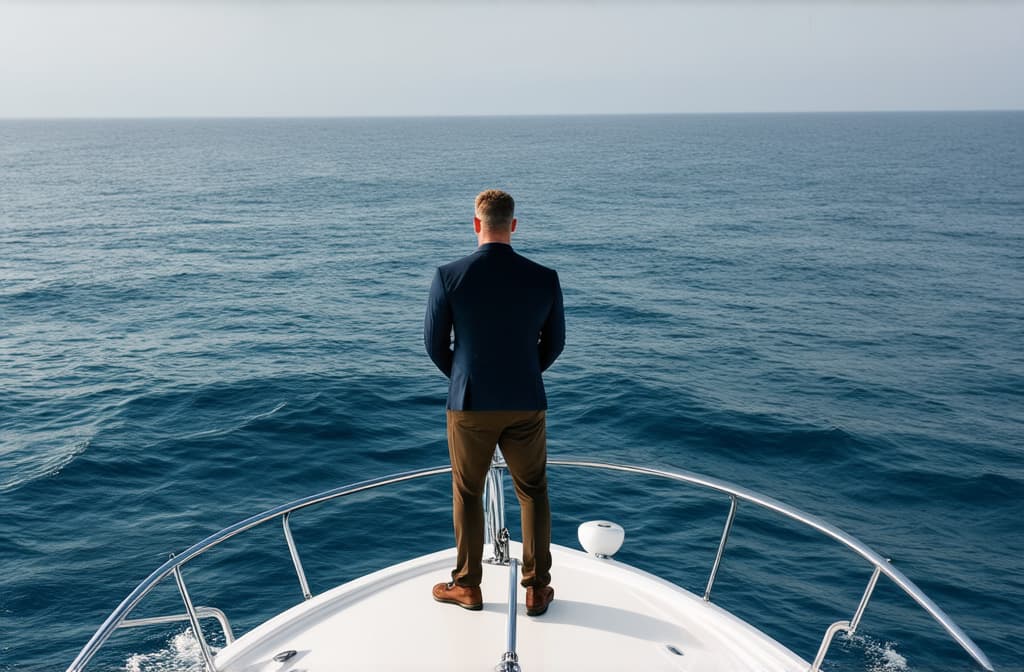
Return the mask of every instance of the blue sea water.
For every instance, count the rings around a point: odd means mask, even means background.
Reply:
[[[61,670],[128,591],[168,556],[224,526],[284,501],[365,478],[445,463],[444,380],[422,352],[423,305],[434,267],[473,250],[471,199],[483,187],[506,187],[518,200],[517,250],[560,271],[567,311],[568,346],[548,375],[550,454],[693,470],[753,488],[829,520],[888,556],[960,624],[1003,670],[1024,670],[1024,149],[1024,112],[407,119],[0,121],[0,671]],[[809,659],[828,624],[851,616],[871,571],[852,552],[751,506],[740,506],[714,598]],[[556,542],[575,547],[576,524],[607,517],[628,528],[621,559],[702,591],[728,507],[727,498],[656,481],[551,469]],[[293,526],[314,593],[387,564],[452,545],[447,481],[440,477],[296,513]],[[195,601],[223,608],[241,632],[302,599],[278,525],[247,532],[190,565],[186,575]],[[857,637],[833,647],[829,670],[971,670],[974,665],[912,601],[883,578]],[[195,654],[181,625],[121,631],[97,660],[95,670],[198,670]],[[162,586],[140,608],[140,615],[181,612],[173,585]]]

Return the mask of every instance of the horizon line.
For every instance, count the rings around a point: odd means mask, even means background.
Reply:
[[[586,117],[701,116],[758,116],[856,114],[905,114],[924,113],[935,114],[1024,112],[1024,108],[920,108],[916,109],[859,109],[747,111],[665,112],[577,112],[495,113],[465,114],[455,113],[433,114],[316,114],[276,115],[199,114],[143,115],[70,115],[12,116],[0,115],[0,121],[89,121],[122,120],[126,121],[163,120],[332,120],[405,119],[456,119]]]

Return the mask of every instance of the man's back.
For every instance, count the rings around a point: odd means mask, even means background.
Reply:
[[[451,378],[447,407],[454,410],[544,410],[547,405],[541,373],[551,365],[564,346],[565,331],[561,291],[557,273],[518,254],[507,244],[490,243],[480,246],[475,253],[439,268],[432,285],[425,326],[425,344],[432,360]],[[454,353],[449,349],[452,326],[455,332]]]

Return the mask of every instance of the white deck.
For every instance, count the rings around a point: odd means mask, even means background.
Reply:
[[[335,588],[274,617],[221,651],[215,658],[219,672],[319,672],[353,670],[432,670],[481,672],[494,669],[505,650],[509,568],[484,564],[484,611],[474,612],[432,601],[431,585],[448,579],[456,551],[449,549],[396,565]],[[545,615],[536,618],[525,616],[524,590],[519,587],[517,652],[523,672],[590,670],[804,672],[810,665],[769,637],[718,607],[659,578],[613,560],[601,560],[568,548],[553,546],[555,600]],[[292,648],[298,653],[284,664],[272,661],[273,655]],[[521,558],[521,546],[512,543],[512,556]]]

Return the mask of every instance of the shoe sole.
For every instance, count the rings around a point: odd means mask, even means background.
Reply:
[[[467,610],[474,611],[479,611],[483,609],[483,603],[475,604],[465,604],[456,600],[433,597],[436,602],[455,605]]]

